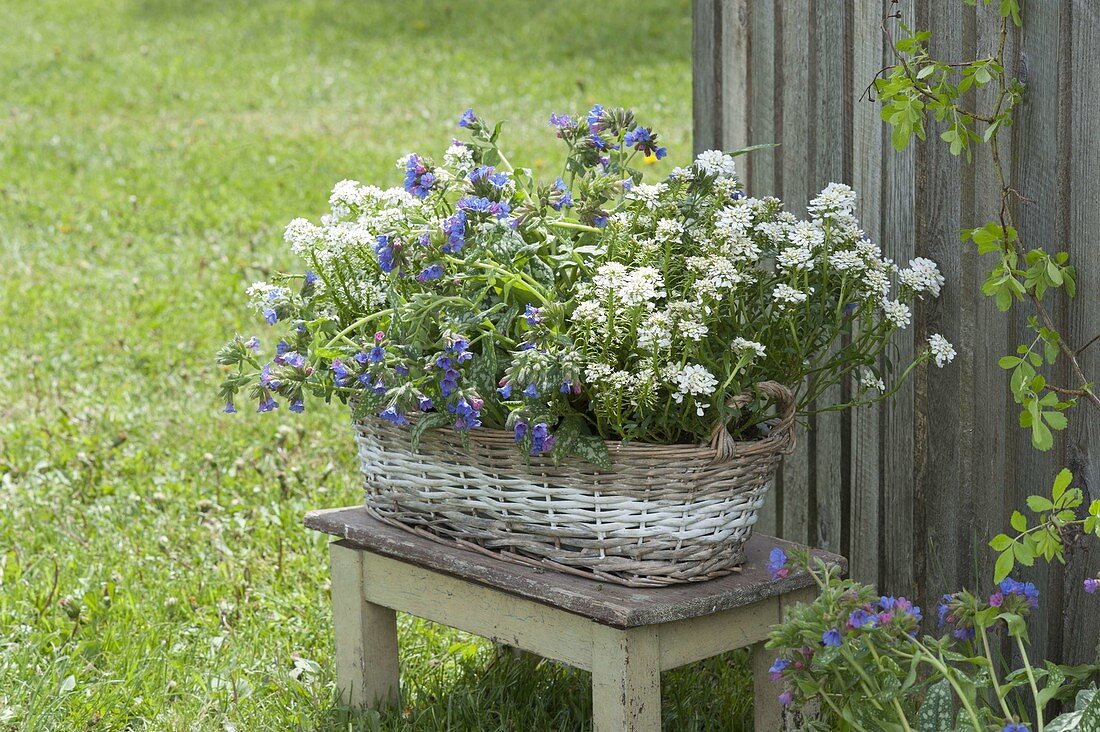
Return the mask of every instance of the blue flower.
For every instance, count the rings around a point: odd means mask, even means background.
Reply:
[[[245,347],[254,352],[258,352],[260,349],[260,342],[257,337],[253,336],[247,340],[244,344]]]
[[[1027,600],[1031,608],[1038,608],[1039,589],[1031,582],[1023,583],[1010,578],[1005,578],[999,585],[1000,590],[1005,594],[1012,594],[1024,596]]]
[[[387,393],[387,389],[383,381],[379,378],[371,389],[373,393],[379,396],[383,396]]]
[[[454,214],[442,222],[442,231],[447,237],[447,241],[443,244],[442,249],[445,253],[455,254],[461,251],[465,243],[465,233],[467,218],[465,211],[459,210]]]
[[[449,396],[458,389],[458,380],[460,376],[460,372],[452,368],[446,368],[440,382],[440,386],[441,394],[445,397]]]
[[[456,420],[454,424],[454,429],[459,430],[467,430],[481,426],[479,417],[482,404],[480,400],[459,399],[455,402],[448,405],[448,411],[456,416]]]
[[[224,410],[225,413],[230,414],[236,413],[236,409],[232,401],[233,400],[227,400]]]
[[[258,412],[262,413],[274,410],[278,408],[278,403],[274,400],[270,394],[265,392],[264,397],[259,403]]]
[[[1030,732],[1029,728],[1024,724],[1020,723],[1010,722],[1003,727],[1002,732]]]
[[[778,700],[782,706],[790,706],[793,702],[793,694],[790,690],[786,690],[778,696]]]
[[[528,431],[528,424],[525,422],[517,421],[513,428],[515,441],[517,444],[523,440],[526,436]]]
[[[394,370],[397,375],[404,377],[409,375],[409,369],[403,364],[399,363],[394,366]]]
[[[371,388],[373,383],[370,374],[364,373],[357,376],[358,382],[365,388]]]
[[[841,635],[837,629],[833,628],[826,631],[822,634],[822,644],[826,646],[835,647],[839,647],[842,643],[842,639]]]
[[[569,114],[551,114],[549,124],[557,129],[557,136],[562,137],[563,133],[575,131],[577,127],[577,123]]]
[[[286,353],[290,350],[290,345],[283,340],[280,340],[276,346],[276,356],[280,357]]]
[[[289,351],[282,358],[284,363],[289,365],[297,369],[303,369],[306,365],[307,361],[305,356],[293,351]]]
[[[385,273],[391,273],[395,267],[395,249],[388,235],[383,234],[378,236],[374,248],[380,269]]]
[[[304,403],[302,399],[295,399],[290,402],[289,409],[291,412],[300,413],[304,412]]]
[[[787,659],[777,658],[768,670],[772,683],[780,680],[785,669],[789,667],[790,663]]]
[[[941,599],[941,603],[937,607],[938,624],[941,628],[949,618],[953,621],[948,614],[950,609],[948,603],[954,600],[954,594],[944,594]]]
[[[869,627],[873,628],[877,623],[878,619],[877,615],[861,608],[851,613],[847,622],[848,627],[854,629],[859,629],[865,627]]]
[[[461,116],[458,123],[458,127],[467,128],[477,126],[478,120],[472,108],[468,108]]]
[[[433,409],[434,405],[432,399],[421,394],[418,398],[418,409],[423,412],[426,412]]]
[[[559,388],[560,393],[567,394],[571,392],[572,386],[571,382],[567,380],[563,380],[561,384],[560,389]]]
[[[770,551],[768,564],[767,568],[772,580],[782,579],[788,576],[789,570],[786,566],[788,558],[783,549],[776,547]]]
[[[573,198],[570,190],[561,177],[557,177],[554,186],[555,193],[549,198],[550,207],[559,212],[563,208],[570,208],[573,204]]]
[[[590,128],[598,129],[604,110],[603,105],[595,104],[587,115],[586,120]]]
[[[380,417],[397,425],[401,426],[408,425],[409,422],[405,415],[398,410],[395,404],[392,404],[378,414]]]
[[[262,308],[262,314],[264,318],[269,325],[274,325],[278,320],[278,316],[277,312],[274,308],[268,307]]]
[[[555,439],[553,435],[549,434],[549,428],[545,422],[539,422],[531,429],[532,443],[531,454],[534,455],[551,451],[555,443]]]
[[[598,228],[602,228],[606,226],[608,222],[608,216],[604,214],[593,216],[593,221],[594,225]]]
[[[312,284],[319,280],[319,277],[313,272],[309,270],[306,270],[304,278],[305,284]]]
[[[406,191],[420,198],[426,198],[436,179],[429,169],[416,154],[410,154],[406,161],[405,167],[406,175],[404,181],[404,187]]]
[[[262,386],[272,389],[277,389],[282,384],[279,380],[271,374],[271,364],[265,364],[260,375],[260,382]]]
[[[523,391],[524,395],[531,398],[537,398],[538,394],[537,386],[532,383],[527,386]]]
[[[367,356],[368,361],[372,363],[379,363],[384,360],[386,352],[383,347],[377,345],[372,347]]]
[[[352,374],[351,370],[347,368],[340,359],[334,359],[332,362],[330,367],[334,374],[334,381],[337,386],[345,386],[348,379]]]
[[[510,382],[506,382],[501,386],[497,388],[497,391],[503,399],[510,399],[512,392],[512,386]]]
[[[524,318],[529,326],[534,326],[540,324],[542,321],[540,315],[540,309],[529,304],[525,306]]]
[[[416,278],[419,282],[424,283],[438,279],[443,275],[444,271],[443,266],[438,263],[430,265],[421,271],[421,272]]]

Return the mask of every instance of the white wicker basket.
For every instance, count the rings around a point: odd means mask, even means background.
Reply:
[[[366,506],[377,517],[419,533],[519,561],[633,586],[656,586],[709,579],[735,571],[743,559],[743,550],[780,460],[794,449],[794,402],[789,389],[772,381],[757,385],[776,405],[779,417],[769,422],[766,437],[752,442],[734,442],[721,425],[708,446],[606,442],[613,465],[609,472],[581,460],[556,465],[549,457],[525,457],[516,449],[512,432],[479,428],[470,432],[465,445],[461,435],[449,429],[426,429],[415,454],[410,447],[410,430],[370,416],[355,423],[359,457],[366,484]]]

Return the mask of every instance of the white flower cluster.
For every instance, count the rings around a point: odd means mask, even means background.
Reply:
[[[930,293],[933,297],[938,297],[945,281],[934,261],[923,257],[919,257],[909,261],[909,269],[898,269],[898,279],[901,284],[907,287],[918,296]]]
[[[688,364],[681,368],[670,367],[666,372],[666,377],[675,390],[672,395],[673,399],[678,403],[682,403],[686,396],[693,397],[697,415],[702,416],[710,404],[698,399],[713,394],[718,385],[718,381],[713,374],[704,367],[697,364]]]
[[[911,319],[911,312],[909,307],[897,300],[891,300],[884,298],[882,302],[882,308],[885,316],[897,329],[904,329],[909,326]]]
[[[952,344],[939,334],[933,334],[928,340],[931,352],[938,367],[942,368],[947,364],[953,361],[957,354]]]
[[[726,178],[734,178],[736,174],[735,162],[733,157],[719,150],[707,150],[697,155],[694,166],[707,175],[716,175],[719,179]]]

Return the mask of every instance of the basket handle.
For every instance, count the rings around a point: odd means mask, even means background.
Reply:
[[[768,397],[771,402],[776,406],[778,414],[768,435],[760,441],[768,445],[769,450],[777,450],[784,455],[792,454],[795,444],[795,434],[794,430],[796,409],[794,394],[786,386],[774,381],[763,381],[756,384],[756,388]],[[723,422],[718,422],[713,429],[710,445],[715,452],[714,463],[725,462],[733,458],[736,452],[736,442]],[[741,393],[732,398],[729,403],[729,407],[740,408],[754,401],[755,395],[751,393]]]

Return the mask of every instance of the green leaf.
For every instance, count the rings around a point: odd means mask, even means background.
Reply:
[[[1012,539],[1004,533],[996,535],[989,543],[989,546],[996,551],[1003,551],[1011,547]]]
[[[930,686],[918,711],[914,729],[918,732],[946,732],[953,729],[953,702],[950,684],[946,678]]]
[[[1032,430],[1032,444],[1037,450],[1044,451],[1050,450],[1053,446],[1053,437],[1049,428],[1041,420],[1036,419],[1031,426]]]
[[[426,430],[441,427],[451,423],[451,419],[449,415],[437,412],[430,412],[419,416],[410,432],[410,446],[413,453],[417,452],[421,438]]]
[[[1010,519],[1011,526],[1018,532],[1024,532],[1027,528],[1027,519],[1020,511],[1014,511]]]
[[[1048,499],[1037,495],[1031,495],[1027,497],[1027,504],[1030,510],[1036,513],[1041,513],[1053,509],[1054,507],[1053,503]]]
[[[1008,549],[1000,554],[995,565],[994,583],[998,583],[1010,575],[1015,565],[1015,560],[1012,549]]]

